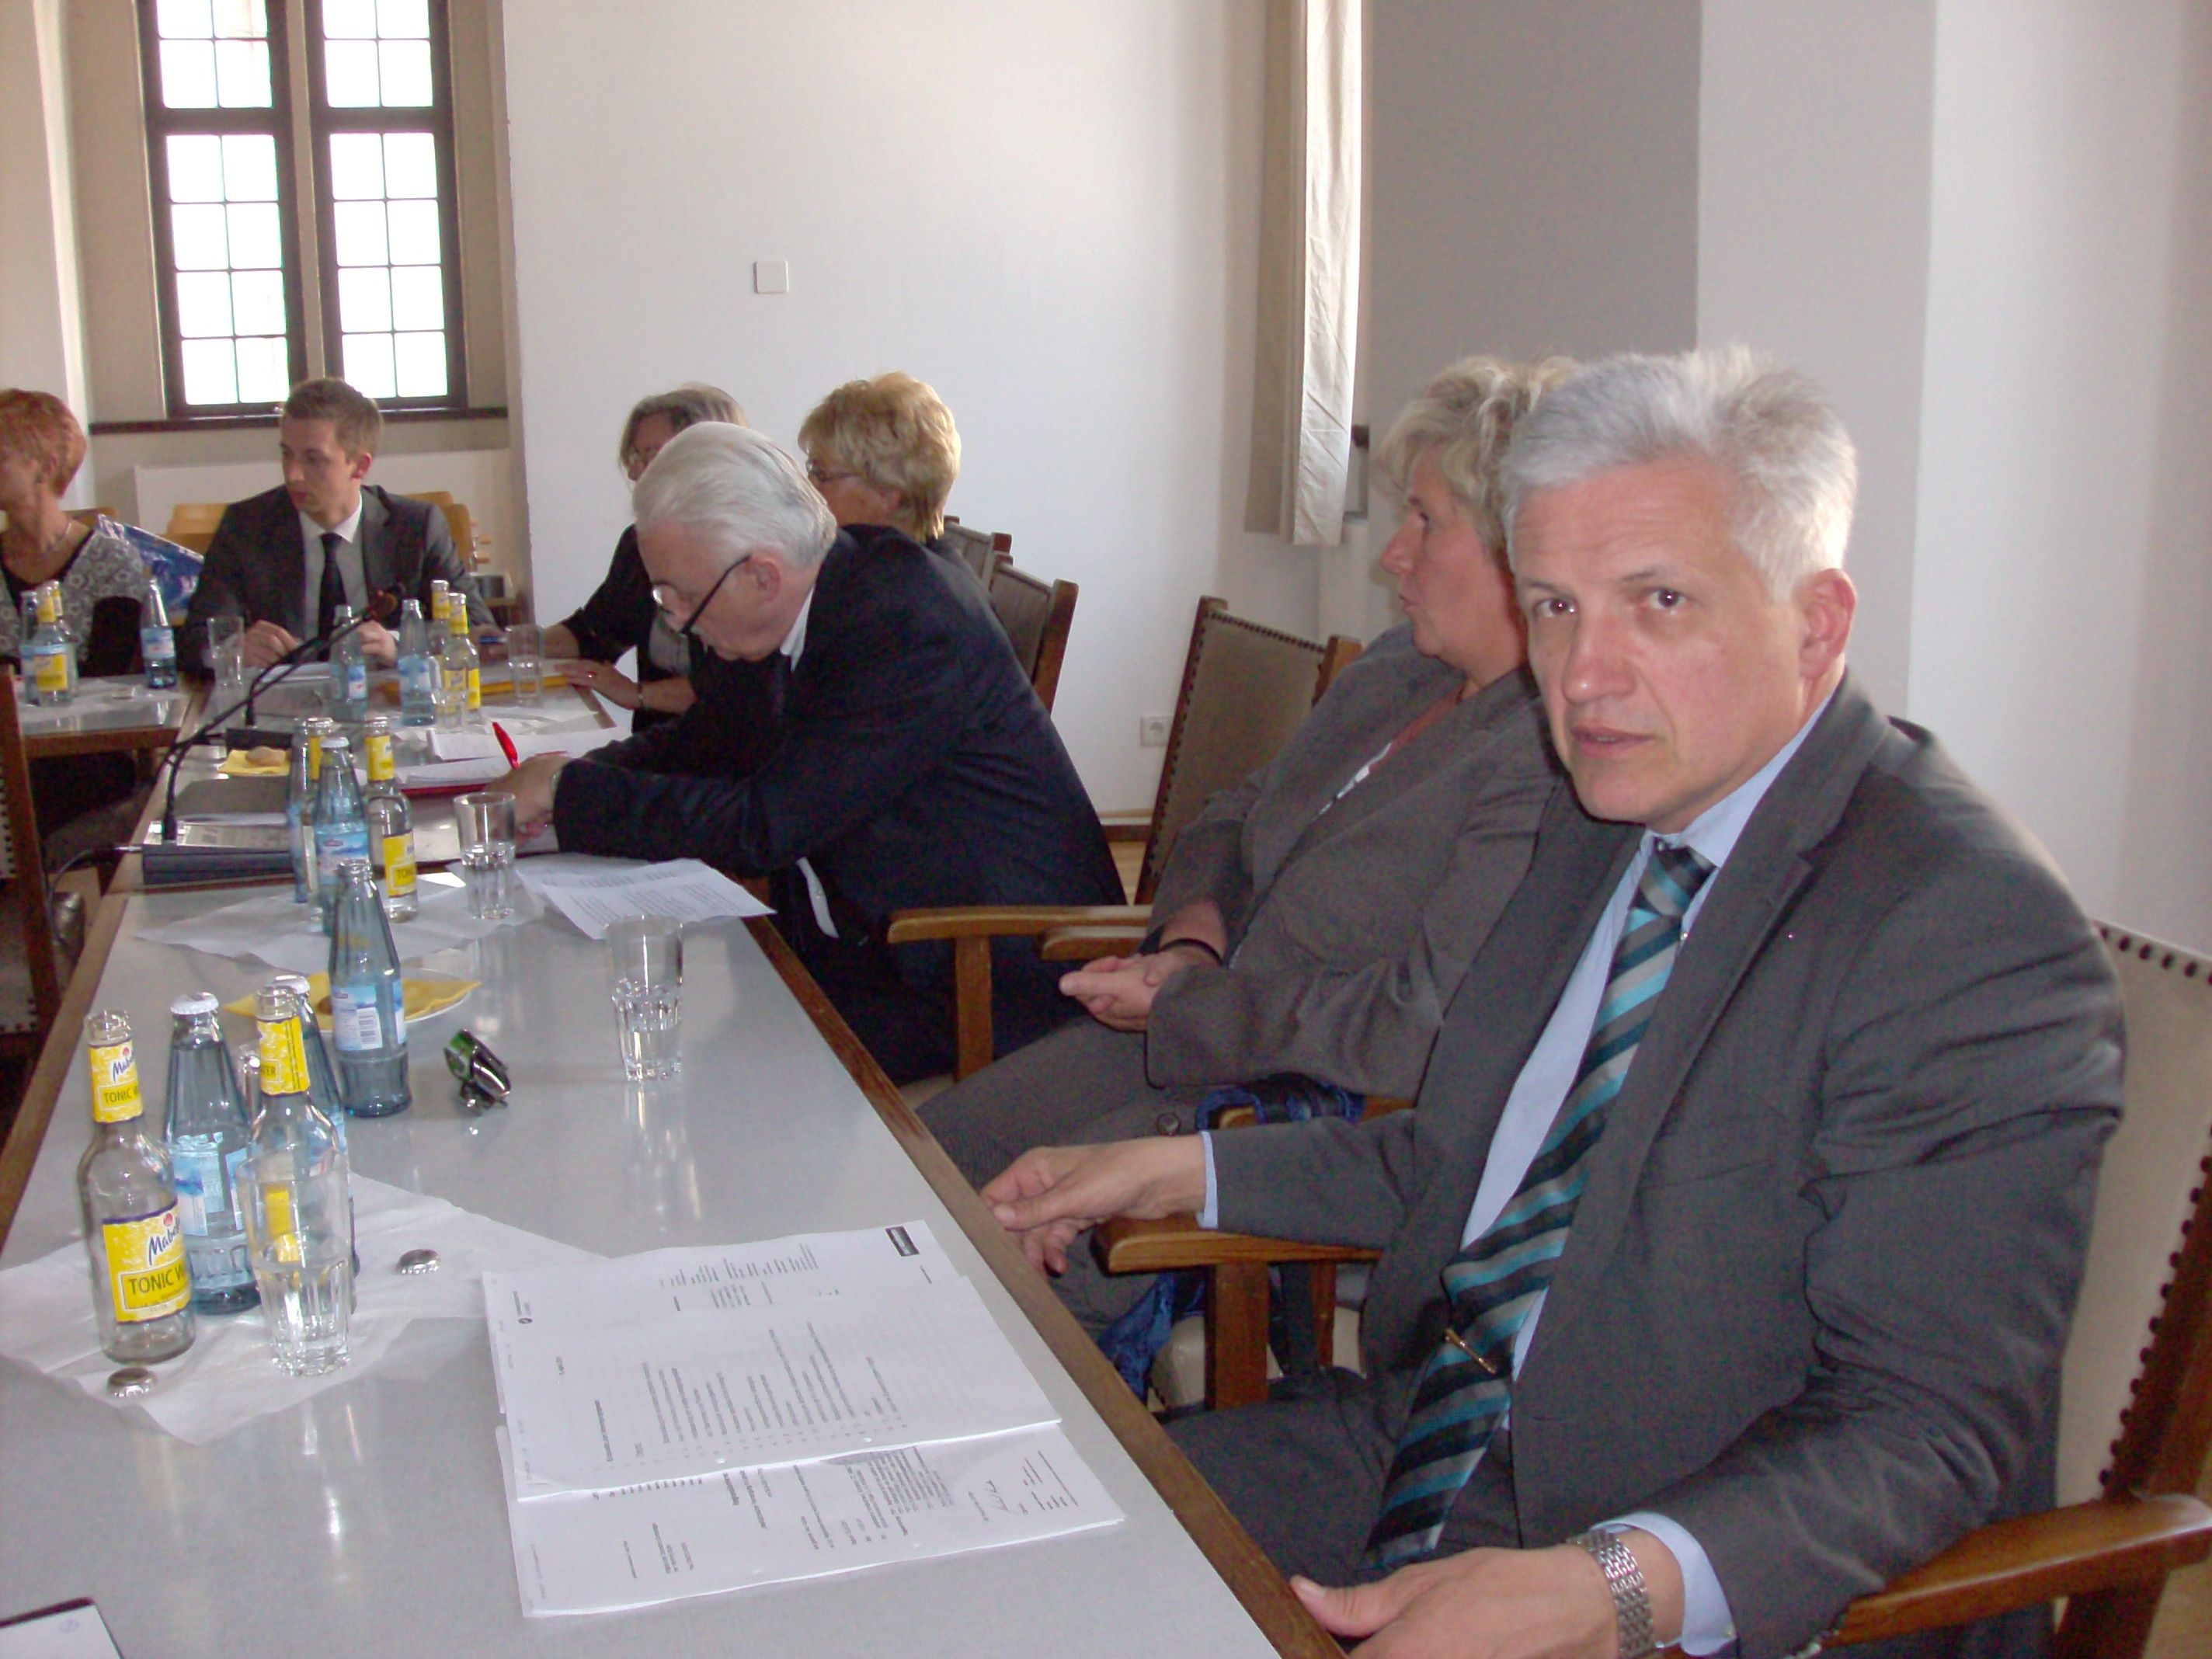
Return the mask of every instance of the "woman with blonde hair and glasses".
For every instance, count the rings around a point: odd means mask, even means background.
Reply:
[[[682,713],[695,702],[690,642],[670,627],[654,606],[634,525],[623,532],[605,578],[585,604],[566,619],[544,629],[544,650],[548,659],[580,659],[567,677],[633,714],[632,730],[641,732]],[[617,449],[618,463],[633,485],[670,439],[689,426],[708,421],[746,425],[745,415],[734,398],[716,386],[694,382],[641,399],[628,416]],[[632,648],[638,653],[635,679],[613,665]]]
[[[811,411],[798,433],[809,479],[826,501],[840,527],[865,524],[894,528],[928,550],[961,574],[958,579],[975,586],[974,573],[943,540],[945,503],[960,470],[961,441],[950,411],[931,386],[902,372],[895,371],[837,386]]]

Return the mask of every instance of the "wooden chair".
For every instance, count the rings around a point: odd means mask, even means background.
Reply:
[[[886,938],[893,945],[949,939],[954,950],[957,1029],[955,1078],[965,1078],[993,1059],[989,946],[995,937],[1034,937],[1048,960],[1081,959],[1097,950],[1123,948],[1146,928],[1152,894],[1176,836],[1215,793],[1235,785],[1278,752],[1339,671],[1359,654],[1360,643],[1340,636],[1322,644],[1233,617],[1221,599],[1200,600],[1154,807],[1145,828],[1146,853],[1133,906],[950,907],[897,912],[889,920]]]
[[[477,567],[472,514],[465,504],[458,501],[451,492],[441,490],[414,492],[410,498],[438,506],[447,520],[453,540],[465,568],[473,571]]]
[[[1019,570],[1002,556],[988,578],[989,603],[1047,712],[1052,708],[1079,592],[1078,584],[1064,580],[1043,580]]]
[[[230,502],[179,502],[173,507],[164,535],[166,538],[203,556],[206,553],[214,532]]]
[[[46,902],[47,889],[31,789],[29,769],[18,718],[17,676],[9,671],[0,676],[0,821],[4,821],[4,834],[0,834],[0,929],[20,942],[20,948],[0,952],[0,1051],[27,1060],[36,1058],[58,1008],[62,989]]]
[[[957,518],[947,515],[941,537],[987,586],[998,563],[1011,554],[1011,536],[1004,532],[985,532],[963,526]]]
[[[1848,1607],[1828,1645],[1892,1639],[2067,1597],[2056,1650],[2062,1659],[2140,1659],[2167,1574],[2212,1555],[2212,1510],[2195,1497],[2212,1443],[2212,961],[2105,926],[2100,928],[2121,981],[2129,1030],[2124,1118],[2106,1151],[2081,1300],[2063,1363],[2057,1493],[2062,1508],[1978,1529],[1939,1556]],[[1155,1223],[1113,1222],[1100,1229],[1102,1256],[1115,1272],[1203,1267],[1234,1266],[1228,1317],[1208,1324],[1209,1377],[1224,1380],[1224,1404],[1265,1397],[1265,1264],[1272,1261],[1339,1261],[1367,1259],[1370,1253],[1199,1231],[1186,1218]],[[1255,1274],[1261,1296],[1256,1333],[1249,1301]]]

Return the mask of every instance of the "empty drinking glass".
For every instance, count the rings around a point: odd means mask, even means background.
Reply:
[[[466,682],[459,675],[441,672],[432,688],[432,698],[436,726],[441,730],[457,731],[466,729],[470,724]]]
[[[510,667],[514,699],[519,706],[535,706],[541,701],[544,682],[543,631],[537,624],[518,623],[507,629],[506,635],[507,659]]]
[[[453,802],[464,873],[472,917],[482,920],[505,920],[514,915],[513,874],[516,838],[514,797],[503,792],[462,793]]]
[[[243,653],[243,617],[233,615],[219,615],[209,618],[207,636],[210,666],[217,682],[214,695],[218,702],[229,702],[244,696],[247,686]]]
[[[651,915],[616,921],[607,930],[605,942],[611,990],[617,1017],[619,1042],[625,1078],[633,1083],[674,1076],[679,1069],[680,1003],[683,965],[681,923],[663,916]]]

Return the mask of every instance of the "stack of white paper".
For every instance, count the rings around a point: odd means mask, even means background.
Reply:
[[[484,1275],[484,1294],[505,1427],[499,1437],[523,1607],[532,1615],[602,1611],[1061,1534],[1118,1522],[1121,1515],[1059,1431],[1056,1414],[965,1279],[951,1268],[925,1224],[702,1250],[671,1250],[575,1269]]]
[[[554,905],[589,939],[602,939],[613,921],[654,914],[686,922],[768,915],[771,911],[739,884],[700,860],[688,859],[649,864],[571,854],[536,859],[517,869],[523,885],[541,899]]]

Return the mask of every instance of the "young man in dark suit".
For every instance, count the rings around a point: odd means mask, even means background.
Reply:
[[[889,914],[910,906],[1116,902],[1121,882],[1080,780],[980,592],[905,535],[884,527],[839,526],[793,457],[749,428],[708,422],[677,433],[643,475],[634,494],[640,548],[664,617],[712,652],[727,684],[702,685],[700,701],[673,725],[573,761],[549,757],[527,761],[497,787],[514,793],[520,823],[551,821],[564,849],[652,860],[696,857],[741,874],[770,876],[779,928],[848,1023],[896,1082],[949,1070],[953,1058],[952,968],[949,945],[888,946],[882,934]],[[1000,1053],[1033,1040],[1079,1011],[1058,992],[1059,969],[1021,940],[994,956],[994,1032]]]
[[[229,507],[212,537],[179,644],[183,661],[207,672],[207,623],[214,616],[237,616],[245,619],[244,656],[249,671],[264,667],[330,629],[336,607],[347,604],[359,616],[378,592],[428,603],[432,581],[441,579],[466,599],[472,623],[489,623],[490,613],[477,596],[439,507],[364,483],[381,439],[382,416],[374,403],[341,380],[320,378],[295,386],[283,407],[278,429],[283,484]],[[391,628],[372,620],[359,629],[368,658],[383,666],[393,664],[396,641]]]
[[[1844,672],[1856,594],[1841,568],[1856,477],[1849,438],[1808,380],[1735,352],[1597,363],[1553,392],[1522,427],[1505,465],[1510,551],[1553,740],[1575,787],[1545,815],[1529,873],[1459,988],[1413,1110],[1356,1127],[1333,1121],[1028,1155],[984,1193],[1042,1266],[1098,1218],[1197,1211],[1207,1224],[1379,1248],[1363,1321],[1364,1376],[1334,1372],[1304,1397],[1187,1419],[1177,1438],[1330,1630],[1395,1653],[1643,1655],[1656,1644],[1774,1656],[1817,1638],[1847,1603],[1984,1523],[2051,1505],[2059,1369],[2086,1249],[2101,1148],[2120,1105],[2119,1002],[2101,947],[2045,856],[1918,728],[1885,720]],[[2050,1635],[2041,1610],[1887,1651],[2032,1654]]]

